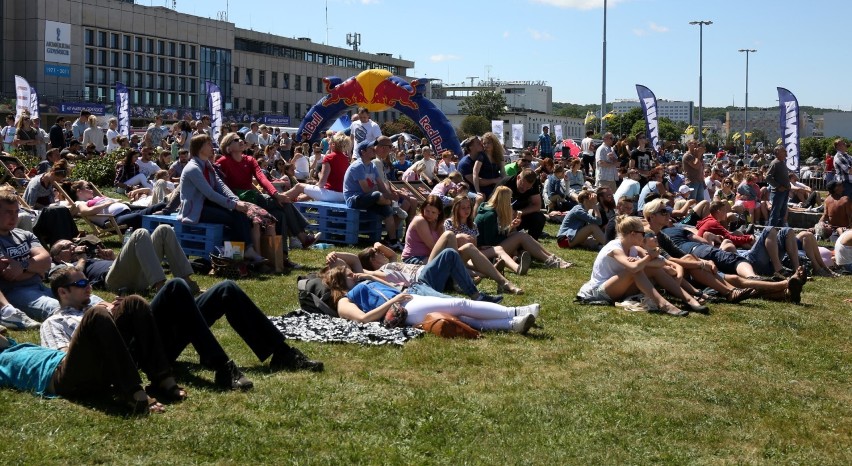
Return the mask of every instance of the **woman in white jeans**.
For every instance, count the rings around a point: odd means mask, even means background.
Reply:
[[[131,150],[126,153],[124,160],[116,166],[116,178],[114,184],[117,188],[122,188],[126,190],[135,186],[140,186],[144,188],[152,188],[153,186],[147,178],[140,170],[136,162],[140,154],[138,150]]]
[[[407,311],[406,325],[412,326],[422,322],[427,314],[433,312],[443,312],[456,316],[469,325],[480,330],[501,330],[525,334],[535,322],[540,308],[539,304],[516,307],[508,307],[489,302],[452,297],[442,294],[422,283],[416,283],[404,293],[384,281],[365,274],[355,274],[345,266],[337,266],[325,272],[323,278],[324,283],[330,288],[340,317],[359,322],[370,322],[381,321],[394,304],[403,305]]]

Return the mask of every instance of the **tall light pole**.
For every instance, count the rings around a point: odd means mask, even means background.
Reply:
[[[606,123],[603,117],[605,116],[606,112],[605,110],[606,106],[606,30],[607,8],[607,0],[604,0],[604,8],[603,37],[602,48],[603,46],[602,55],[602,94],[600,118],[601,126],[601,138],[605,130]]]
[[[745,99],[744,122],[743,140],[744,142],[744,154],[748,154],[748,137],[746,136],[748,125],[748,82],[749,60],[749,53],[753,53],[757,51],[756,49],[740,49],[737,51],[746,53],[746,63],[745,86]]]
[[[689,25],[699,25],[700,33],[699,60],[699,102],[698,115],[699,119],[698,132],[699,134],[698,139],[700,142],[703,138],[702,95],[703,87],[702,79],[703,69],[703,26],[713,24],[713,22],[708,20],[701,20],[697,21],[690,21]]]

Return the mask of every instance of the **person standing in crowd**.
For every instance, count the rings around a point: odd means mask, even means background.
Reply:
[[[603,135],[603,142],[596,152],[595,157],[596,168],[595,172],[596,186],[607,186],[613,193],[616,189],[617,171],[619,163],[616,155],[612,148],[614,137],[612,133],[608,132]]]
[[[581,142],[581,154],[582,170],[585,175],[591,178],[595,176],[595,166],[594,161],[595,155],[594,146],[594,140],[592,139],[593,131],[589,130],[586,133],[586,137]]]
[[[786,159],[787,153],[785,149],[782,145],[777,145],[774,149],[776,158],[771,162],[765,176],[765,180],[771,189],[771,200],[772,204],[767,226],[785,226],[790,188],[789,171],[786,165]]]
[[[836,153],[833,158],[834,179],[843,184],[843,193],[847,196],[852,196],[852,157],[847,152],[847,144],[844,138],[839,138],[834,141],[834,146]]]
[[[372,142],[382,135],[379,125],[370,119],[370,114],[369,110],[363,107],[358,108],[357,118],[353,120],[350,130],[352,142],[352,147],[355,148],[354,158],[360,158],[358,150],[359,144],[363,142]]]
[[[77,119],[73,124],[71,128],[73,140],[74,139],[78,141],[83,141],[83,135],[88,126],[88,120],[91,114],[88,110],[82,110],[79,115]]]
[[[552,144],[551,137],[549,133],[549,127],[545,124],[542,128],[542,133],[538,137],[537,147],[538,153],[539,158],[543,159],[546,158],[553,158],[553,149]]]
[[[682,160],[683,170],[686,180],[686,185],[693,189],[691,198],[699,202],[704,200],[705,187],[704,178],[704,166],[702,150],[702,146],[695,140],[690,140],[687,144],[688,149]]]

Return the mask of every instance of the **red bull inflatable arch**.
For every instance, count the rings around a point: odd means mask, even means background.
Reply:
[[[392,107],[409,117],[418,124],[437,153],[447,150],[462,156],[462,151],[454,129],[444,114],[430,101],[424,97],[425,81],[415,79],[409,83],[385,70],[371,69],[362,72],[344,81],[338,77],[328,77],[323,79],[327,95],[322,98],[307,112],[298,129],[295,140],[312,143],[319,141],[327,129],[352,106],[362,106],[373,112],[382,111]]]

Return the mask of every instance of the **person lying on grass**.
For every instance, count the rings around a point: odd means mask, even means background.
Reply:
[[[474,328],[481,330],[501,330],[525,334],[535,322],[540,309],[539,304],[516,307],[508,307],[489,302],[450,297],[439,293],[424,283],[416,284],[404,292],[379,279],[366,274],[356,274],[345,266],[336,266],[323,271],[323,282],[330,288],[339,316],[346,319],[361,322],[374,322],[381,321],[396,303],[407,310],[405,325],[413,326],[422,322],[429,312],[444,312],[455,316]]]

